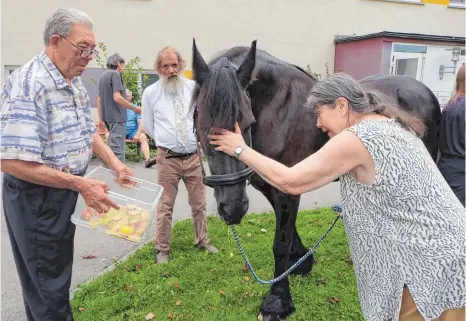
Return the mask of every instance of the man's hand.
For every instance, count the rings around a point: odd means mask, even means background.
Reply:
[[[138,142],[140,139],[140,133],[137,133],[133,138],[134,141]]]
[[[79,192],[82,196],[88,206],[94,209],[99,213],[107,213],[110,209],[112,207],[118,210],[120,207],[110,199],[109,199],[107,195],[109,188],[107,184],[101,181],[90,179],[82,179],[79,185]]]
[[[135,177],[133,171],[120,161],[117,158],[112,164],[111,169],[118,173],[118,177],[119,183],[122,185],[130,185],[130,186],[135,184],[136,183],[132,181],[127,179],[127,176],[131,176]]]
[[[134,107],[134,109],[133,109],[137,114],[141,114],[142,110],[142,109],[138,107]]]

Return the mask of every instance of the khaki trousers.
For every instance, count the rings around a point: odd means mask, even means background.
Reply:
[[[191,210],[192,220],[195,233],[195,244],[199,245],[208,243],[207,228],[207,222],[205,213],[206,209],[206,197],[205,186],[202,179],[202,173],[200,165],[199,156],[195,154],[188,157],[177,158],[171,157],[167,152],[159,148],[156,156],[158,172],[158,182],[164,189],[157,211],[156,238],[155,247],[157,251],[169,252],[171,241],[172,217],[173,209],[178,190],[179,181],[182,179],[188,191],[188,199]]]
[[[399,321],[424,321],[424,319],[419,312],[411,295],[407,287],[405,287],[403,291],[402,301],[400,310]],[[434,319],[437,321],[465,321],[465,308],[463,308],[444,311],[438,319]]]

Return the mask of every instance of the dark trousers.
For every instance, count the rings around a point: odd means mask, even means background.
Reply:
[[[106,125],[109,131],[108,145],[112,151],[123,164],[125,163],[125,149],[126,127],[126,122],[106,122]]]
[[[74,245],[75,225],[69,220],[76,207],[78,193],[70,190],[51,188],[27,182],[10,175],[4,173],[3,186],[3,203],[6,222],[17,270],[21,284],[25,308],[28,321],[72,321],[73,317],[69,300],[69,292],[71,281]]]
[[[450,157],[440,157],[438,164],[438,168],[453,191],[462,204],[465,207],[465,159],[457,157],[458,158]]]

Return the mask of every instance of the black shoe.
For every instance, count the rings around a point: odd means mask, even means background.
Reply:
[[[149,168],[156,164],[156,158],[151,158],[153,159],[149,159],[145,161],[145,167],[148,168]]]

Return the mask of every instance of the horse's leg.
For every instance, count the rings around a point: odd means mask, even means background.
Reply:
[[[273,248],[275,263],[274,277],[281,275],[289,266],[289,257],[291,252],[294,236],[296,219],[299,201],[299,197],[284,194],[272,187],[267,198],[272,200],[276,216],[276,228]],[[295,310],[290,291],[288,277],[272,285],[270,292],[264,299],[260,308],[261,313],[264,321],[279,320],[288,316]]]
[[[288,268],[295,263],[302,257],[306,254],[308,250],[303,244],[301,240],[295,225],[294,231],[289,264]],[[291,274],[304,276],[311,272],[313,265],[314,259],[312,254],[307,258],[297,267],[291,272]]]
[[[294,223],[293,232],[293,236],[290,255],[288,264],[285,269],[287,269],[295,263],[309,251],[303,244],[301,240],[295,224]],[[312,253],[308,258],[302,262],[299,266],[294,269],[290,274],[295,275],[299,275],[304,276],[311,272],[313,266],[314,260]],[[263,193],[268,200],[274,206],[273,198],[270,185],[269,184],[269,189],[267,194],[263,189]],[[300,196],[296,196],[297,202],[296,206],[299,208]],[[275,212],[276,210],[275,206],[274,208]]]

